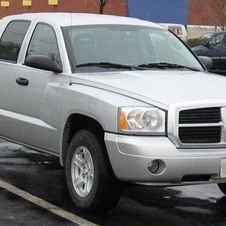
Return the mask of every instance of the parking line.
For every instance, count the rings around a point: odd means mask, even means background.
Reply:
[[[30,202],[43,208],[55,214],[72,222],[79,225],[84,226],[95,226],[97,225],[87,220],[69,212],[62,209],[44,200],[33,195],[14,186],[8,183],[1,180],[0,181],[0,187],[1,187],[6,190],[29,201]]]

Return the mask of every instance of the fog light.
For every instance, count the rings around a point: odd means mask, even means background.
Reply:
[[[158,160],[154,160],[150,162],[148,166],[148,168],[149,172],[154,173],[156,173],[157,172],[159,168],[159,164]]]

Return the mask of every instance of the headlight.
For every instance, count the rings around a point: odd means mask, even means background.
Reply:
[[[163,110],[153,107],[123,107],[119,109],[119,125],[120,131],[129,132],[138,132],[160,134],[165,134],[165,113]]]

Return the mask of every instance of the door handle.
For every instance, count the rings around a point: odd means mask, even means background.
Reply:
[[[23,86],[28,86],[29,82],[30,81],[24,78],[19,77],[19,78],[16,79],[16,83]]]

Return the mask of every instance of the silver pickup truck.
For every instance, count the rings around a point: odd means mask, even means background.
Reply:
[[[0,137],[40,151],[58,156],[63,167],[65,167],[67,184],[70,195],[77,208],[87,211],[108,211],[117,204],[123,184],[130,182],[151,185],[168,186],[204,183],[217,183],[222,191],[226,194],[226,131],[226,78],[208,73],[206,69],[211,63],[207,58],[198,59],[184,43],[167,29],[153,23],[136,19],[102,15],[61,13],[39,13],[10,16],[0,21]]]

